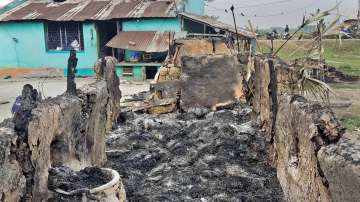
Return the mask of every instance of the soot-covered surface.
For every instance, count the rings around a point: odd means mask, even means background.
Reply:
[[[209,112],[204,109],[193,109],[188,113],[178,113],[162,115],[138,115],[127,113],[127,121],[120,126],[107,140],[108,158],[107,166],[117,170],[121,175],[127,194],[127,200],[132,201],[231,201],[282,201],[283,194],[276,176],[276,171],[267,164],[268,160],[264,138],[249,120],[250,109],[238,106],[231,110],[224,110],[216,112]]]
[[[50,190],[60,189],[68,192],[80,189],[92,189],[103,185],[107,183],[111,180],[111,177],[105,174],[101,169],[96,167],[92,167],[86,168],[80,171],[74,171],[69,168],[65,167],[58,167],[49,169],[48,186]]]

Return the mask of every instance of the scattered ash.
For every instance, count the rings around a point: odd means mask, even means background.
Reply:
[[[268,155],[264,138],[253,124],[249,122],[251,110],[246,107],[235,106],[235,108],[212,112],[205,109],[193,109],[186,113],[177,113],[161,115],[152,115],[128,113],[123,115],[126,119],[112,135],[107,140],[108,159],[107,166],[116,170],[120,173],[127,193],[127,197],[130,202],[135,201],[224,201],[283,201],[283,194],[276,176],[276,170],[268,165]]]
[[[94,167],[89,167],[77,172],[67,167],[55,167],[55,168],[49,168],[48,187],[51,190],[60,189],[68,192],[81,189],[92,189],[98,187],[107,183],[111,180],[111,177],[104,173],[100,168]]]

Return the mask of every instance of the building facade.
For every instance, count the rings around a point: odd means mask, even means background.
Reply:
[[[181,31],[181,24],[178,15],[180,11],[191,12],[198,15],[204,15],[204,0],[166,1],[135,1],[125,2],[121,0],[85,0],[78,2],[66,1],[62,3],[26,2],[0,15],[0,71],[4,68],[56,68],[63,69],[65,73],[70,49],[77,50],[79,76],[93,76],[93,66],[96,60],[103,55],[113,55],[119,56],[120,51],[105,46],[111,39],[121,32],[135,31],[140,32],[177,32]],[[136,79],[144,79],[144,64],[140,61],[128,61],[137,54],[130,50],[121,50],[123,65],[119,65],[118,72],[120,76],[127,75],[123,73],[125,64],[132,68],[132,77]],[[129,67],[124,69],[128,71]]]

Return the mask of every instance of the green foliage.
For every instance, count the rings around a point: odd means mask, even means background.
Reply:
[[[352,69],[351,65],[347,64],[339,66],[339,69],[346,70],[351,70]]]
[[[356,75],[360,76],[360,40],[343,40],[342,46],[340,46],[339,41],[334,39],[327,39],[322,41],[324,48],[324,55],[326,63],[337,68],[347,74],[352,75]],[[305,54],[305,50],[310,47],[308,47],[311,41],[309,40],[304,40],[300,41],[296,40],[292,40],[279,52],[278,56],[284,60],[290,62],[297,58],[299,58]],[[260,40],[259,43],[265,53],[270,51],[270,41]],[[274,43],[275,49],[279,47],[284,42],[281,40],[275,40]],[[299,48],[299,50],[293,54],[292,53]],[[344,67],[346,66],[350,66],[352,68]]]
[[[344,123],[346,128],[351,131],[354,132],[359,132],[360,130],[360,116],[356,117],[355,116],[351,116],[351,117],[344,118],[343,123]]]

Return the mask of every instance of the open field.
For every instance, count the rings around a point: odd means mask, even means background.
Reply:
[[[343,44],[340,48],[338,40],[324,40],[325,58],[327,63],[336,67],[345,73],[352,75],[360,75],[360,40],[343,40]],[[290,61],[303,56],[306,49],[310,47],[311,40],[302,40],[300,41],[296,40],[292,40],[279,52],[279,56],[286,61]],[[264,52],[269,52],[271,45],[270,40],[259,40],[260,47],[257,51]],[[275,50],[283,44],[285,40],[275,40],[274,43]],[[296,53],[293,52],[298,49]]]

